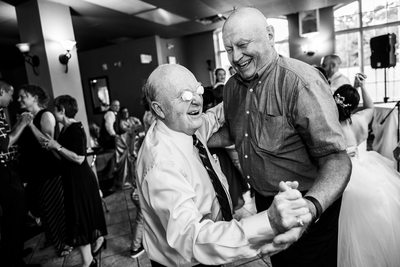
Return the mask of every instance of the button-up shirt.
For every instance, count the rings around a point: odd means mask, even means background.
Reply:
[[[9,126],[7,122],[3,108],[0,108],[0,165],[3,165],[12,160],[15,159],[16,155],[17,155],[17,151],[16,147],[8,147],[9,145],[9,135],[8,137],[9,130]]]
[[[337,89],[341,86],[345,84],[350,84],[350,81],[346,76],[339,72],[335,72],[330,79],[327,80],[329,80],[332,93],[333,94],[336,90]]]
[[[328,85],[317,69],[307,64],[294,59],[282,57],[275,54],[274,59],[261,70],[252,81],[243,81],[238,74],[230,78],[224,89],[224,106],[226,122],[239,154],[239,158],[244,176],[256,191],[265,196],[277,194],[279,182],[296,180],[300,182],[299,190],[309,190],[317,177],[318,168],[316,160],[320,157],[339,151],[345,150],[345,144],[338,118],[338,112]]]
[[[138,156],[137,167],[140,201],[145,223],[143,239],[143,244],[150,258],[155,261],[167,266],[191,266],[200,263],[211,265],[221,264],[231,262],[241,258],[248,258],[256,256],[258,252],[257,245],[260,241],[265,242],[272,238],[272,232],[266,212],[237,221],[233,220],[228,222],[222,221],[221,210],[212,183],[196,149],[193,145],[192,136],[169,129],[161,120],[157,120],[149,129],[144,140]],[[223,118],[222,104],[203,114],[204,125],[194,134],[205,145],[208,139],[219,127]],[[227,180],[216,161],[212,159],[210,153],[206,150],[215,171],[229,197]]]

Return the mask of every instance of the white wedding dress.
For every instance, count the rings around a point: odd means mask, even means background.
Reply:
[[[353,167],[351,178],[343,194],[341,210],[339,220],[338,251],[338,267],[400,267],[400,174],[394,169],[391,161],[374,151],[366,151],[365,142],[357,146],[363,134],[366,138],[367,122],[357,121],[359,116],[352,116],[354,126],[347,122],[342,124],[348,145],[348,153],[351,157]],[[354,132],[354,128],[360,127],[365,128],[361,135]]]

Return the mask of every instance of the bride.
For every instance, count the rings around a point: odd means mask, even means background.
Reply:
[[[356,76],[355,87],[360,87],[363,100],[363,110],[354,112],[358,105],[360,96],[356,89],[350,85],[343,85],[335,91],[334,96],[339,112],[339,119],[341,123],[347,144],[347,151],[352,160],[353,168],[350,181],[344,192],[339,220],[338,253],[338,267],[353,267],[400,266],[400,255],[399,251],[400,245],[400,174],[396,172],[391,161],[373,151],[366,151],[365,144],[368,133],[368,125],[372,119],[374,105],[365,88],[364,81],[366,77],[361,74]]]

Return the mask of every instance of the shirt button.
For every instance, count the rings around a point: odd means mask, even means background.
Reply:
[[[246,132],[244,136],[247,137],[248,137],[248,134]]]
[[[253,89],[252,88],[248,91],[253,92]]]
[[[248,155],[243,156],[247,159],[248,157]]]
[[[247,114],[251,113],[247,110],[246,113]]]
[[[261,81],[259,81],[258,84],[261,84]]]
[[[250,176],[248,175],[245,177],[248,179],[250,179]]]

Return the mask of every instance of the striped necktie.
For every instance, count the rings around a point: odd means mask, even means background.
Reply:
[[[193,144],[198,150],[200,158],[204,166],[208,173],[216,194],[222,213],[223,218],[226,222],[232,220],[232,213],[229,202],[228,197],[224,189],[222,184],[213,168],[207,153],[207,150],[201,142],[194,134],[193,137]]]

